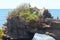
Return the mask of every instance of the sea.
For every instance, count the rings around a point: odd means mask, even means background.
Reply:
[[[6,16],[9,14],[7,13],[13,10],[14,9],[0,9],[0,26],[1,28],[6,21]],[[48,9],[52,16],[55,18],[59,17],[60,19],[60,9]]]

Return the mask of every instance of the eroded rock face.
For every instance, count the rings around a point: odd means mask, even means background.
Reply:
[[[53,36],[54,38],[55,36],[57,40],[59,36],[58,37],[55,35],[60,35],[59,32],[60,32],[57,28],[56,30],[57,27],[58,25],[54,23],[53,22],[51,19],[47,20],[46,18],[51,18],[51,16],[49,12],[50,11],[44,11],[45,14],[41,17],[39,16],[35,19],[29,20],[31,21],[26,21],[26,18],[25,17],[21,17],[20,13],[21,14],[27,11],[29,12],[27,13],[31,13],[28,11],[30,9],[25,9],[25,7],[23,5],[22,8],[23,6],[22,10],[20,6],[20,8],[13,11],[12,12],[10,16],[8,16],[7,20],[7,24],[3,26],[5,27],[6,25],[7,29],[8,30],[3,30],[7,32],[6,33],[4,33],[10,37],[10,38],[17,39],[21,38],[24,39],[25,38],[32,39],[33,35],[37,32],[38,33],[45,34],[47,31],[48,33],[47,34]],[[56,28],[54,27],[55,25],[56,27]],[[28,8],[29,8],[29,7],[28,6]],[[48,12],[48,13],[47,14],[47,12]],[[46,19],[46,20],[45,21],[45,19]],[[52,24],[52,25],[51,26],[51,24]],[[60,27],[60,24],[59,25]]]
[[[47,34],[55,38],[56,40],[60,40],[60,23],[54,22],[52,20],[49,19],[49,20],[46,21],[44,22],[41,22],[41,21],[35,21],[35,20],[30,21],[30,22],[26,23],[25,21],[19,21],[22,20],[22,19],[19,20],[15,18],[13,18],[14,19],[8,20],[8,22],[7,23],[9,24],[7,26],[8,29],[6,31],[9,31],[6,34],[9,35],[10,37],[12,37],[12,38],[32,38],[34,34],[35,33],[37,32],[37,33],[41,33],[41,34]],[[49,25],[50,27],[47,27],[46,25]],[[50,21],[49,21],[50,20]],[[54,20],[55,21],[55,20]],[[45,26],[45,27],[44,27]]]
[[[48,18],[49,19],[45,19],[47,20],[46,23],[50,23],[50,27],[45,29],[45,32],[53,37],[57,40],[60,40],[60,20]]]

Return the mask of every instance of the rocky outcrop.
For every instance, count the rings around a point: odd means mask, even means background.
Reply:
[[[46,22],[48,22],[49,23],[50,22],[50,27],[46,29],[45,32],[48,32],[48,34],[55,38],[56,40],[60,40],[60,20],[57,20],[57,19],[51,19],[51,18],[48,18],[46,19]],[[50,21],[48,22],[48,21]]]
[[[42,16],[41,17],[39,13],[37,10],[40,10],[38,9],[36,10],[36,9],[33,10],[33,8],[30,8],[30,6],[29,5],[24,5],[12,11],[11,13],[9,13],[8,17],[7,17],[7,22],[6,25],[5,24],[3,28],[6,28],[6,30],[4,30],[4,34],[6,34],[9,38],[12,38],[12,39],[21,39],[21,38],[25,40],[25,39],[29,39],[29,40],[32,39],[35,33],[37,32],[37,33],[46,34],[53,36],[54,38],[56,38],[56,40],[60,40],[60,36],[59,36],[60,34],[59,34],[60,32],[59,29],[60,29],[60,23],[59,23],[60,21],[59,20],[56,20],[52,18],[51,14],[49,13],[49,11],[45,9]],[[33,12],[34,11],[34,12]]]

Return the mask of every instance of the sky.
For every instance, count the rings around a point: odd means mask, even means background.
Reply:
[[[37,6],[39,8],[43,8],[44,7],[48,9],[60,9],[60,0],[0,0],[0,9],[13,9],[17,7],[23,3],[29,3],[33,6],[31,7]]]

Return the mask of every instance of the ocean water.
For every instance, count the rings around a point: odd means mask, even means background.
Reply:
[[[4,23],[5,21],[6,23],[6,17],[9,11],[13,10],[11,9],[0,9],[0,27],[2,27]]]
[[[54,40],[56,39],[51,36],[44,34],[35,33],[33,39],[31,40]]]
[[[6,23],[6,17],[9,11],[12,11],[14,9],[0,9],[0,27],[2,27],[4,23],[5,21]],[[48,9],[52,16],[55,18],[59,17],[60,19],[60,9]]]

